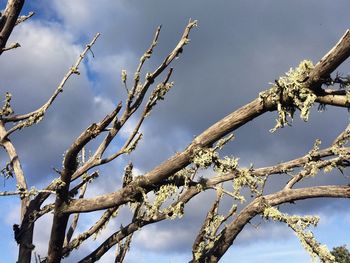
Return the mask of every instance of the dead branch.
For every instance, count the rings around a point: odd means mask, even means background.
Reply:
[[[215,245],[201,257],[199,262],[218,262],[227,250],[232,244],[235,239],[252,218],[259,214],[261,214],[267,206],[276,206],[281,204],[305,199],[326,197],[331,198],[350,198],[350,186],[320,186],[318,187],[310,187],[298,189],[293,189],[283,190],[276,193],[260,197],[257,198],[244,208],[234,220],[221,232],[220,237],[215,243]]]
[[[4,51],[4,49],[13,29],[15,26],[18,18],[23,6],[24,2],[24,0],[8,0],[7,3],[5,10],[0,19],[0,56]]]

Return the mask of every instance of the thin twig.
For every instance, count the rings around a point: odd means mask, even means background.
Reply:
[[[18,47],[22,47],[21,46],[20,44],[16,42],[17,43],[13,43],[9,46],[2,49],[3,52],[18,48]]]
[[[32,17],[35,13],[33,12],[29,12],[28,15],[19,16],[15,24],[16,26],[21,23]]]

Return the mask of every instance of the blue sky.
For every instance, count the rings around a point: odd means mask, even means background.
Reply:
[[[145,72],[153,69],[174,46],[189,18],[198,19],[199,26],[192,32],[191,41],[174,65],[174,89],[167,95],[167,99],[159,104],[143,127],[144,138],[136,153],[119,160],[101,170],[103,174],[89,190],[89,196],[114,191],[120,182],[119,175],[127,161],[133,161],[139,174],[146,172],[176,152],[185,148],[192,138],[214,122],[258,96],[259,92],[269,87],[269,83],[304,59],[310,59],[316,62],[334,45],[349,26],[348,15],[349,1],[274,1],[270,0],[252,1],[215,1],[103,0],[99,1],[85,0],[61,0],[43,1],[33,0],[26,3],[23,12],[35,11],[35,16],[15,29],[10,41],[18,41],[22,47],[2,55],[0,62],[0,80],[1,94],[8,90],[12,92],[15,111],[20,113],[35,109],[48,98],[83,47],[98,31],[102,34],[93,49],[95,59],[90,55],[81,67],[81,76],[70,79],[66,89],[42,123],[14,135],[12,139],[17,148],[30,185],[42,187],[56,177],[52,167],[60,168],[63,153],[77,135],[93,121],[99,120],[120,100],[125,99],[125,92],[120,80],[120,71],[125,68],[132,75],[141,56],[149,45],[157,25],[163,25],[158,45],[152,58],[145,67]],[[275,123],[276,114],[272,113],[262,116],[235,132],[236,138],[223,152],[240,158],[240,165],[244,166],[253,163],[257,167],[284,161],[306,154],[318,137],[326,147],[349,122],[347,110],[328,107],[327,112],[319,113],[314,110],[308,124],[296,118],[292,127],[286,127],[273,134],[268,133]],[[178,263],[189,261],[193,238],[213,198],[213,194],[207,194],[189,204],[188,215],[183,219],[147,227],[136,234],[127,262],[165,262]],[[221,262],[270,262],[311,262],[310,257],[301,247],[297,239],[288,227],[281,224],[263,223],[256,229],[248,225]],[[314,232],[318,239],[330,247],[350,243],[349,230],[349,200],[336,201],[323,199],[309,202],[302,202],[284,209],[292,213],[321,215],[321,222]],[[17,198],[1,198],[0,248],[2,256],[0,263],[15,262],[16,248],[12,232],[12,223],[18,223],[17,210],[19,203]],[[128,219],[130,212],[124,208],[119,218],[112,222],[101,236],[74,252],[65,262],[76,262]],[[50,217],[39,221],[35,238],[38,254],[45,255],[50,226]],[[318,184],[346,183],[349,179],[332,173],[315,179]],[[99,213],[84,215],[78,229],[82,231],[98,218]],[[276,190],[286,179],[275,178],[269,190]],[[0,191],[13,189],[16,182],[9,180]],[[114,251],[110,251],[100,262],[111,262]],[[349,72],[349,62],[338,70],[345,74]],[[136,120],[132,119],[122,136],[126,134]],[[0,155],[1,164],[6,163],[6,156],[2,151]],[[6,1],[0,0],[2,9]],[[117,140],[111,150],[119,145]]]

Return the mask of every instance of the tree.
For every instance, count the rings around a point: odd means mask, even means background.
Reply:
[[[350,253],[346,247],[346,245],[342,245],[344,246],[334,247],[333,250],[332,249],[331,253],[335,258],[336,262],[343,263],[345,263],[350,262]]]
[[[87,187],[99,174],[96,169],[134,151],[142,137],[140,127],[158,103],[162,100],[174,84],[170,81],[173,71],[169,66],[175,58],[179,57],[189,41],[189,34],[198,22],[190,20],[177,44],[158,67],[143,77],[141,71],[146,61],[151,57],[158,42],[161,27],[157,28],[150,46],[142,56],[131,82],[127,71],[122,71],[121,78],[128,97],[125,102],[117,104],[113,110],[97,123],[93,123],[74,139],[64,155],[62,169],[57,171],[58,177],[44,189],[28,188],[26,175],[12,140],[13,135],[44,120],[48,109],[54,107],[54,103],[64,90],[67,80],[74,75],[79,75],[79,65],[98,39],[98,33],[85,48],[46,103],[29,113],[15,115],[11,105],[11,94],[5,94],[5,102],[0,112],[0,142],[10,160],[2,171],[5,177],[15,176],[18,190],[11,192],[2,192],[1,195],[18,195],[21,202],[21,223],[13,225],[15,238],[19,246],[18,262],[30,262],[34,250],[33,237],[36,220],[53,212],[53,219],[47,255],[35,259],[41,262],[60,262],[63,257],[68,257],[70,252],[102,229],[122,206],[130,206],[133,216],[128,224],[121,227],[79,262],[95,262],[111,248],[117,245],[118,251],[115,262],[123,261],[132,241],[133,234],[149,224],[181,217],[188,202],[205,191],[216,191],[216,197],[194,240],[192,249],[193,255],[191,262],[218,262],[233,243],[242,230],[258,214],[267,219],[286,223],[296,234],[305,248],[315,257],[319,257],[322,262],[336,262],[327,248],[321,245],[307,228],[318,223],[318,217],[289,215],[278,210],[279,205],[306,199],[326,197],[333,198],[350,198],[350,189],[349,185],[327,185],[295,188],[297,184],[308,178],[315,176],[322,170],[328,172],[337,168],[342,171],[349,165],[349,151],[347,144],[350,134],[350,125],[327,147],[321,148],[320,141],[316,141],[313,148],[296,159],[266,167],[240,167],[235,157],[220,157],[219,152],[233,137],[232,132],[264,113],[278,111],[277,123],[272,132],[287,125],[290,117],[299,109],[301,119],[307,121],[310,109],[317,102],[322,108],[326,105],[349,108],[349,78],[331,74],[350,56],[350,32],[346,31],[337,44],[315,65],[310,61],[305,60],[275,81],[269,89],[260,93],[255,100],[234,111],[205,130],[193,139],[183,151],[179,152],[143,175],[135,176],[132,162],[127,165],[123,177],[123,183],[117,191],[90,198],[84,197]],[[19,17],[24,0],[9,0],[0,21],[0,53],[19,47],[19,43],[7,46],[7,41],[13,29],[32,15]],[[109,156],[107,150],[131,117],[138,115],[138,121],[121,147]],[[99,210],[105,211],[100,219],[87,230],[74,236],[80,214]],[[264,193],[266,179],[275,174],[292,176],[281,190],[268,194]],[[224,214],[218,212],[223,195],[231,196],[233,204],[232,208]],[[92,149],[92,156],[86,157],[85,150],[95,138],[100,140],[98,146]],[[206,169],[213,169],[214,176],[204,177],[201,172]],[[54,196],[54,203],[43,205],[50,196]],[[241,189],[249,189],[250,196],[243,195]],[[234,188],[228,188],[224,182],[231,182]],[[239,202],[245,204],[243,208],[238,207]]]

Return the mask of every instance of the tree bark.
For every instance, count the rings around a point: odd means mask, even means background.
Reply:
[[[6,46],[6,44],[12,32],[13,28],[14,28],[25,1],[23,0],[8,0],[6,8],[3,15],[1,16],[0,21],[0,56],[3,52],[3,50]]]
[[[276,193],[256,198],[255,200],[250,203],[247,207],[242,210],[235,220],[231,222],[223,232],[219,239],[211,250],[207,252],[200,262],[211,263],[215,263],[219,261],[232,244],[237,236],[250,221],[255,216],[262,213],[267,206],[276,206],[281,204],[305,199],[326,197],[331,198],[350,198],[350,186],[321,186],[317,187],[312,187],[297,189],[293,189],[283,190]]]

